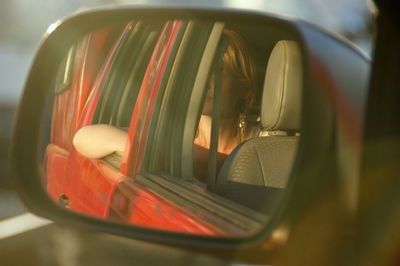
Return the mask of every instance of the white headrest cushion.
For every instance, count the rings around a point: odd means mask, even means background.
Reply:
[[[262,103],[261,118],[261,122],[263,129],[272,131],[277,130],[296,131],[300,130],[302,85],[302,66],[300,49],[295,41],[282,40],[275,45],[269,59],[266,71]]]

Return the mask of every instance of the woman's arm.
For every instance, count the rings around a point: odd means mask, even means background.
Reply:
[[[123,152],[125,148],[125,144],[127,139],[127,132],[112,126],[104,124],[97,124],[84,127],[78,130],[75,134],[73,140],[73,145],[77,151],[86,157],[93,159],[98,159],[106,156],[118,151]]]

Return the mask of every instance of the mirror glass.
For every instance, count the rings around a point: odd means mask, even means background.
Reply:
[[[69,49],[60,51],[64,58],[48,76],[52,79],[43,136],[43,185],[51,198],[61,206],[74,212],[142,227],[185,233],[225,237],[240,237],[252,235],[262,229],[285,205],[285,198],[290,192],[288,188],[300,138],[300,117],[302,82],[301,55],[298,45],[293,36],[275,25],[246,23],[242,21],[181,20],[177,19],[157,20],[153,18],[128,21],[124,23],[104,25],[79,37]]]

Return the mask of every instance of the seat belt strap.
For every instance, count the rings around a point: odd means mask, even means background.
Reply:
[[[215,191],[216,187],[217,156],[218,150],[219,129],[220,111],[221,95],[222,85],[223,61],[223,57],[227,47],[227,42],[226,38],[222,37],[218,49],[215,60],[214,69],[213,73],[215,73],[215,83],[213,99],[212,120],[210,146],[208,162],[207,186],[209,191]]]

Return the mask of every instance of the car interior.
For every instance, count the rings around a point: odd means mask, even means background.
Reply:
[[[260,129],[257,136],[242,143],[229,155],[222,168],[217,180],[217,193],[229,199],[248,207],[265,212],[278,200],[288,182],[295,158],[300,134],[302,74],[300,52],[297,43],[293,41],[283,40],[277,42],[269,58],[264,81],[261,109]]]

